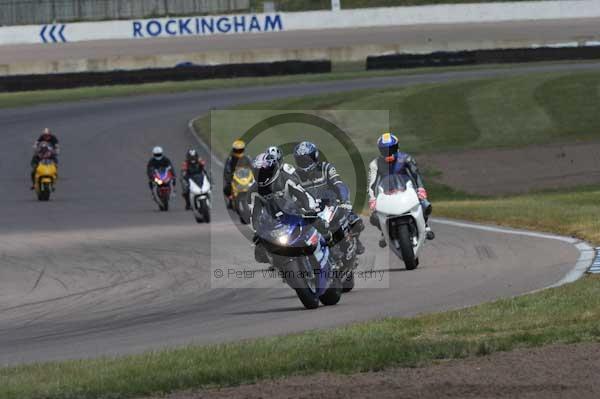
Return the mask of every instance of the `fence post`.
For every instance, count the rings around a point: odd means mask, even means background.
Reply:
[[[52,23],[56,22],[56,0],[51,0],[51,17]]]
[[[331,7],[332,11],[340,11],[341,9],[341,0],[331,0]]]

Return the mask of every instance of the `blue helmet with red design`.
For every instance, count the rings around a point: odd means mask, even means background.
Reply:
[[[385,133],[379,137],[377,143],[379,151],[382,157],[387,159],[391,157],[395,157],[396,153],[398,152],[398,148],[399,142],[397,137],[391,133]]]

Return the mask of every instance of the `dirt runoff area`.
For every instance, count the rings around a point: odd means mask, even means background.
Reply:
[[[567,144],[538,145],[515,149],[486,149],[421,155],[418,160],[420,165],[426,169],[433,169],[442,173],[436,180],[455,189],[472,194],[491,195],[514,194],[550,189],[555,189],[600,184],[600,141]]]
[[[600,398],[600,344],[579,344],[554,346],[494,354],[490,356],[450,361],[423,368],[402,368],[350,375],[321,374],[305,377],[295,377],[230,388],[178,393],[165,397],[171,399],[230,398],[321,398],[414,398],[427,399],[450,398],[479,398],[498,399],[503,398],[547,399],[560,398],[595,399]]]

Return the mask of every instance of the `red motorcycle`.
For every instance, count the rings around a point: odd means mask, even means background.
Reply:
[[[160,211],[169,211],[169,203],[171,195],[173,189],[174,175],[170,166],[166,168],[158,169],[154,171],[153,176],[154,189],[153,190],[153,197],[158,206]]]

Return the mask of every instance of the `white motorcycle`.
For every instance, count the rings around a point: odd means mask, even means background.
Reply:
[[[405,264],[407,270],[412,270],[418,267],[419,261],[418,255],[426,239],[426,225],[423,210],[412,182],[399,175],[395,174],[384,177],[378,185],[375,209],[377,213],[378,221],[386,242],[390,248]]]
[[[189,188],[189,198],[195,219],[197,223],[210,223],[211,211],[211,185],[209,180],[205,173],[200,173],[191,176],[188,180]]]

